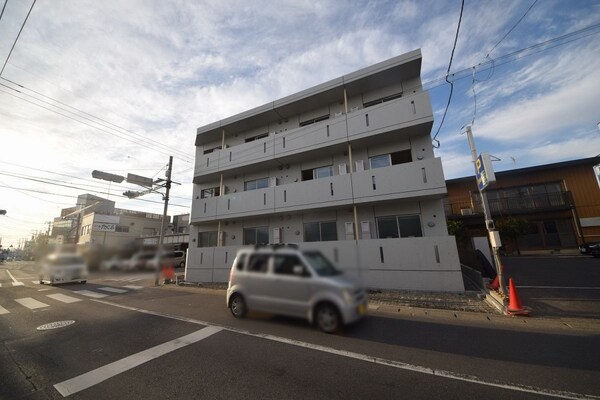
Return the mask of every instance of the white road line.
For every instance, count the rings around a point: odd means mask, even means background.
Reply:
[[[91,300],[100,303],[143,313],[192,323],[212,327],[217,327],[223,330],[282,343],[346,357],[408,371],[426,374],[454,380],[462,381],[485,386],[494,387],[519,392],[531,393],[551,397],[564,399],[581,400],[600,399],[600,397],[593,395],[548,389],[544,388],[510,383],[506,384],[498,382],[486,381],[475,376],[464,375],[450,371],[435,369],[367,355],[323,346],[268,334],[254,333],[235,328],[204,321],[127,306],[110,302],[103,300]]]
[[[91,387],[117,375],[171,352],[202,340],[222,330],[213,326],[209,326],[182,337],[170,341],[153,347],[83,374],[73,378],[54,385],[54,388],[64,397],[65,397]]]
[[[516,286],[517,288],[522,289],[557,289],[576,290],[600,290],[600,287],[571,287],[551,286]]]
[[[82,301],[82,299],[77,298],[58,293],[57,294],[53,294],[47,295],[46,296],[55,300],[65,303],[72,303],[80,301]]]
[[[5,270],[13,281],[12,285],[15,286],[23,286],[25,285],[21,282],[20,282],[13,276],[9,270]]]
[[[0,315],[11,313],[9,311],[1,306],[0,307]]]
[[[123,293],[127,293],[129,291],[125,290],[111,287],[101,287],[96,289],[104,291],[108,292],[117,293],[119,293],[119,294]]]
[[[2,283],[0,283],[0,287],[2,287]]]
[[[75,293],[89,297],[96,298],[101,298],[109,296],[106,294],[96,292],[88,290],[82,290],[80,291],[74,291],[74,293]]]
[[[30,281],[34,284],[38,284],[39,285],[40,284],[39,280],[35,281]]]
[[[132,285],[126,285],[122,287],[126,288],[136,290],[142,289],[143,287],[144,286]]]
[[[49,305],[41,302],[30,297],[27,298],[15,299],[15,301],[24,306],[30,309],[35,309],[40,308],[49,307]]]
[[[125,281],[131,282],[135,282],[145,279],[143,278],[132,278],[134,279],[129,279]]]

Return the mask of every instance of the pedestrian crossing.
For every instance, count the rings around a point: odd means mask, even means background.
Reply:
[[[82,290],[70,290],[66,293],[56,293],[54,292],[49,294],[41,292],[50,289],[48,288],[38,290],[32,297],[26,297],[16,298],[11,300],[0,297],[0,317],[24,309],[34,311],[44,310],[49,308],[57,302],[66,304],[70,304],[84,301],[86,298],[95,299],[99,299],[114,295],[118,295],[140,290],[142,286],[130,285],[134,287],[125,288],[127,287],[119,288],[106,286],[104,287],[94,287],[90,289]]]

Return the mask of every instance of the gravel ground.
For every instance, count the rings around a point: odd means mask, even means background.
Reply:
[[[369,290],[369,303],[405,307],[425,308],[458,311],[465,311],[485,313],[496,313],[484,300],[479,292],[452,293],[390,290]],[[218,290],[227,290],[227,283],[203,283],[198,285],[202,288]]]

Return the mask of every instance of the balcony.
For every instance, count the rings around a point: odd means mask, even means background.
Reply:
[[[231,172],[251,165],[260,168],[258,164],[300,153],[331,146],[349,141],[361,139],[371,136],[432,122],[432,112],[428,92],[421,92],[410,96],[393,100],[338,116],[333,116],[329,119],[313,124],[276,134],[271,133],[269,137],[219,150],[215,150],[208,154],[197,154],[194,177],[194,183],[201,183],[215,178],[215,174],[222,172]]]
[[[490,211],[493,216],[525,214],[539,212],[546,212],[568,210],[574,206],[571,193],[570,191],[548,193],[524,196],[488,199]],[[473,215],[483,215],[483,209],[480,198],[475,199],[477,200],[461,202],[454,202],[445,204],[446,217],[467,217]]]
[[[430,99],[428,92],[422,92],[409,96],[371,106],[354,112],[347,115],[348,139],[353,140],[410,127],[424,123],[433,122],[433,116]]]
[[[275,187],[275,211],[280,212],[286,212],[305,209],[311,209],[352,204],[352,196],[351,175],[346,174],[285,185]]]
[[[376,201],[431,196],[442,196],[447,192],[440,158],[433,158],[409,163],[394,165],[389,167],[373,169],[352,174],[352,182],[355,204]]]

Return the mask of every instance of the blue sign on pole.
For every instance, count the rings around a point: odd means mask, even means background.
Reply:
[[[483,153],[479,155],[476,161],[476,178],[479,191],[483,191],[490,183],[495,182],[495,175],[491,165],[491,159],[488,153]]]

